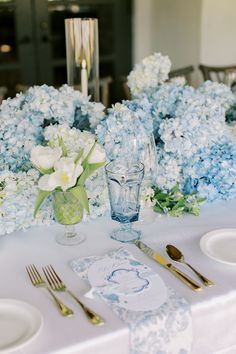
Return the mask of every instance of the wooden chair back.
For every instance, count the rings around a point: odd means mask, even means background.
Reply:
[[[179,69],[174,70],[169,73],[169,77],[170,79],[177,78],[183,78],[185,81],[185,83],[191,85],[191,75],[194,71],[194,66],[190,65]]]
[[[234,72],[236,73],[236,65],[227,66],[223,66],[219,67],[210,66],[202,65],[203,64],[199,65],[199,68],[203,76],[204,81],[207,80],[216,81],[220,83],[225,83],[227,84],[228,76]]]

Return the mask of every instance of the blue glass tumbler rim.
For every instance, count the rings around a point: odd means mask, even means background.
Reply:
[[[122,172],[118,172],[111,169],[110,166],[112,166],[114,164],[119,164],[119,162],[122,166],[126,166],[126,165],[127,161],[119,159],[117,160],[113,160],[109,162],[105,165],[105,171],[109,173],[118,175],[122,175],[124,174],[123,170]],[[135,171],[132,171],[131,174],[139,173],[144,171],[144,164],[140,161],[136,161],[132,163],[132,165],[136,165],[140,167]],[[128,169],[127,167],[127,171]],[[128,165],[127,166],[128,167]]]

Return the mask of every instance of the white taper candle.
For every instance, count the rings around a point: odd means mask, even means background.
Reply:
[[[83,95],[88,96],[88,78],[86,66],[86,61],[84,58],[82,61],[81,78],[81,91]]]

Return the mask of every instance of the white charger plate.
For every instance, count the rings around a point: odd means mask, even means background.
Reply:
[[[236,265],[236,229],[218,229],[207,233],[201,238],[200,243],[201,250],[209,257],[215,260],[223,263],[232,265]]]
[[[15,299],[0,299],[0,353],[2,354],[9,353],[24,346],[34,339],[39,333],[42,327],[43,323],[43,318],[40,312],[36,308],[29,304]]]

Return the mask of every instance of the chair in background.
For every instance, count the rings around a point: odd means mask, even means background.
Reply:
[[[131,100],[132,98],[130,89],[128,85],[127,84],[127,77],[123,76],[122,75],[121,80],[122,85],[124,96],[124,98],[127,100]]]
[[[219,67],[210,66],[202,65],[203,64],[199,65],[199,68],[203,76],[203,79],[206,80],[216,81],[220,83],[224,83],[228,85],[229,86],[231,86],[230,80],[230,76],[232,78],[234,73],[236,73],[236,65],[229,66],[225,66]]]
[[[7,92],[7,88],[4,86],[0,86],[0,105],[1,103],[6,96]]]
[[[169,73],[169,77],[170,81],[173,81],[182,80],[182,84],[183,83],[191,85],[191,75],[194,71],[194,66],[190,65],[190,66],[185,67],[175,70],[174,70]]]
[[[172,82],[180,82],[183,84],[191,84],[191,75],[194,71],[194,67],[192,65],[190,66],[185,67],[175,70],[171,71],[169,74],[169,81]],[[121,79],[123,90],[125,97],[127,100],[131,100],[131,93],[129,88],[127,84],[127,78],[123,76]]]
[[[111,76],[107,76],[107,77],[100,78],[99,82],[100,86],[100,95],[101,101],[105,107],[108,107],[110,103],[110,85],[112,82],[113,81]]]

